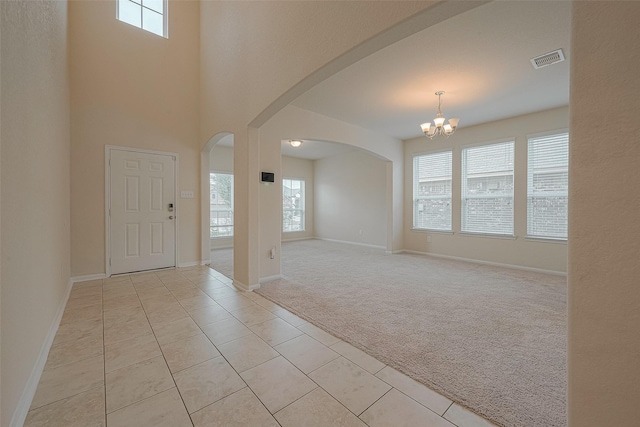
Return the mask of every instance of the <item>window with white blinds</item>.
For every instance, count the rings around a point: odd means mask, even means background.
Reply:
[[[514,141],[471,147],[462,150],[462,232],[504,235],[513,235],[513,221],[514,213],[513,204],[514,150]]]
[[[447,151],[416,156],[413,160],[413,229],[425,229],[451,231],[451,217],[452,151]]]
[[[553,135],[530,138],[528,142],[527,209],[527,232],[529,236],[556,239],[567,239],[568,209],[568,133]]]

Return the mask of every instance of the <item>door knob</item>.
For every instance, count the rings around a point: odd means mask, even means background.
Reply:
[[[169,216],[169,219],[172,219],[170,220],[174,219],[174,216]]]

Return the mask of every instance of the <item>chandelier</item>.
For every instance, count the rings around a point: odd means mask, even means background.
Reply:
[[[446,92],[442,91],[435,92],[439,99],[438,104],[437,116],[434,120],[434,125],[433,127],[429,121],[420,125],[425,136],[432,139],[436,136],[449,136],[454,133],[458,125],[459,118],[451,118],[447,124],[444,125],[445,119],[442,115],[441,108],[441,96]]]

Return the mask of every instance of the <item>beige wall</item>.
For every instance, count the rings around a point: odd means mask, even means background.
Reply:
[[[1,1],[1,123],[1,249],[2,257],[1,288],[1,391],[0,425],[9,426],[13,416],[13,425],[20,425],[27,408],[23,406],[16,412],[19,401],[27,385],[36,386],[38,372],[33,372],[47,335],[65,301],[69,280],[70,249],[69,234],[69,157],[70,149],[69,102],[67,64],[67,3],[60,1]],[[27,392],[22,404],[28,405],[30,397]]]
[[[171,22],[183,22],[185,28],[164,42],[114,21],[114,2],[72,2],[69,12],[73,109],[72,117],[73,275],[104,272],[104,189],[103,146],[125,140],[130,145],[180,152],[182,188],[197,187],[198,150],[215,132],[230,131],[237,134],[236,171],[242,178],[240,207],[241,255],[248,255],[236,268],[237,276],[251,284],[258,276],[258,205],[259,135],[246,126],[281,95],[327,64],[336,64],[334,69],[325,68],[327,75],[347,65],[354,57],[342,54],[429,4],[408,2],[268,2],[260,3],[203,1],[202,68],[202,122],[200,138],[190,132],[197,125],[198,76],[198,17],[196,4],[171,2]],[[638,286],[638,182],[638,99],[638,34],[636,23],[640,5],[635,2],[574,2],[572,49],[571,170],[569,262],[569,426],[634,425],[640,417],[638,309],[640,301]],[[1,363],[2,425],[8,425],[67,284],[69,252],[69,131],[65,45],[66,9],[65,2],[2,2],[1,7],[2,68],[1,193],[2,276],[1,281]],[[181,247],[185,260],[197,250],[197,208],[184,205]],[[301,32],[305,37],[290,37]]]
[[[293,106],[288,106],[277,113],[260,129],[259,158],[260,170],[271,171],[281,170],[280,144],[282,140],[295,139],[327,141],[351,145],[388,161],[385,187],[387,200],[392,201],[387,204],[386,221],[386,250],[402,249],[403,158],[403,146],[400,140]],[[280,187],[264,185],[259,187],[260,203],[259,231],[260,241],[259,259],[260,263],[260,277],[270,277],[280,274],[280,264],[279,259],[281,235],[280,231],[281,209],[273,204],[273,200],[280,199]],[[269,249],[276,245],[276,260],[268,259]]]
[[[360,150],[322,159],[315,161],[315,225],[316,237],[362,244],[386,247],[387,233],[386,162]]]
[[[463,2],[448,3],[436,14],[423,13],[420,19],[395,32],[384,32],[396,24],[437,3],[432,2],[222,2],[207,1],[201,4],[201,110],[202,117],[200,138],[202,146],[214,135],[223,132],[234,133],[235,207],[234,276],[238,286],[251,287],[258,284],[258,278],[279,270],[279,262],[268,263],[265,248],[277,244],[261,238],[260,217],[267,217],[275,223],[280,216],[276,206],[263,206],[263,196],[272,201],[272,195],[260,193],[259,172],[264,160],[276,163],[265,165],[279,171],[279,160],[271,159],[272,153],[262,146],[262,133],[256,129],[287,103],[319,79],[347,66],[363,56],[442,19],[455,10],[471,7]],[[280,237],[278,232],[270,238],[279,243]],[[247,128],[253,122],[255,128]]]
[[[115,145],[177,153],[179,157],[179,189],[200,192],[199,166],[200,162],[199,125],[199,3],[191,1],[171,1],[169,5],[169,38],[165,39],[116,20],[116,1],[84,1],[72,1],[69,6],[69,35],[71,90],[71,224],[72,276],[105,273],[105,172],[104,167],[105,145]],[[200,262],[200,226],[199,199],[177,199],[179,263]]]
[[[567,130],[569,122],[569,112],[568,107],[556,109],[475,126],[467,127],[461,126],[454,135],[447,139],[436,139],[430,140],[424,137],[405,141],[405,191],[404,214],[405,222],[404,235],[405,249],[448,256],[562,272],[566,272],[567,258],[567,244],[537,240],[526,239],[527,229],[527,135],[558,130]],[[461,234],[461,148],[468,145],[507,139],[515,137],[514,200],[514,231],[515,239],[474,236]],[[413,188],[413,155],[453,148],[453,159],[452,180],[453,184],[452,205],[452,222],[453,234],[412,230],[413,218],[412,200]]]
[[[293,178],[305,180],[305,230],[300,232],[289,232],[281,234],[281,241],[309,238],[314,237],[314,193],[314,161],[306,159],[296,158],[286,156],[282,156],[282,167],[281,178]]]
[[[638,425],[640,418],[640,260],[640,166],[640,125],[637,118],[640,108],[640,80],[637,75],[640,64],[640,34],[637,23],[640,12],[640,2],[573,2],[571,77],[571,114],[569,252],[569,377],[569,426],[574,427],[623,426]]]

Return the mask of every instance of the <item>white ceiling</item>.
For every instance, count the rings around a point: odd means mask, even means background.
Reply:
[[[566,105],[569,101],[570,24],[570,1],[495,1],[443,22],[400,41],[354,64],[311,89],[292,103],[296,106],[401,139],[406,139],[421,136],[420,123],[433,120],[437,107],[436,91],[443,90],[442,109],[445,118],[460,117],[460,127],[469,126]],[[529,59],[560,48],[564,51],[567,61],[535,70]]]

